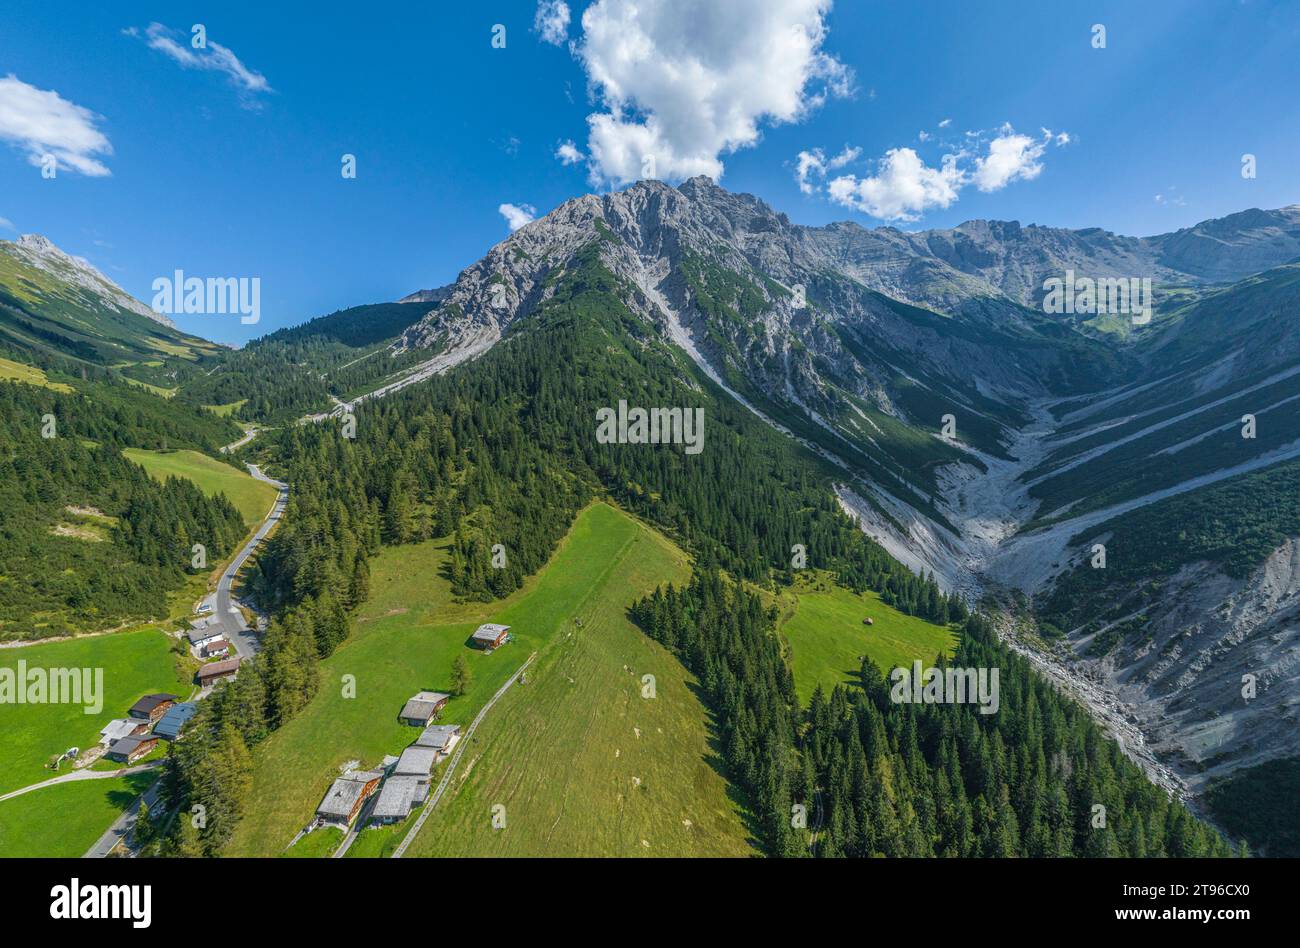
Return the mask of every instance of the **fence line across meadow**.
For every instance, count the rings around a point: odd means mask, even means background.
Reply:
[[[392,854],[392,858],[401,858],[420,830],[424,822],[436,806],[450,782],[460,758],[468,745],[471,737],[479,724],[493,706],[519,678],[536,657],[537,653],[533,652],[508,680],[501,687],[476,715],[458,745],[438,786],[412,827]]]

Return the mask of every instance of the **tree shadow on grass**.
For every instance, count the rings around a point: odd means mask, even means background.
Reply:
[[[674,661],[678,662],[686,673],[685,685],[699,703],[705,714],[706,744],[709,751],[701,758],[724,782],[728,799],[734,805],[740,816],[747,835],[745,842],[758,855],[764,854],[761,842],[761,826],[748,795],[730,773],[723,752],[719,717],[706,690],[701,686],[693,672],[683,664],[675,653],[668,650]],[[625,618],[648,639],[655,641],[637,621],[630,606],[625,612]]]
[[[686,687],[699,702],[705,713],[706,743],[709,752],[702,757],[705,762],[724,782],[727,796],[737,810],[747,833],[746,844],[758,854],[763,854],[761,843],[761,826],[746,792],[731,775],[723,753],[720,722],[716,711],[712,707],[706,692],[692,674],[686,681]]]
[[[127,787],[108,789],[105,794],[105,799],[116,809],[125,811],[138,798],[161,776],[162,772],[160,768],[154,768],[149,770],[127,775],[124,779]]]

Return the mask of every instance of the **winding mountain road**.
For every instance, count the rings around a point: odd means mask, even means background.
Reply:
[[[152,814],[157,804],[162,782],[161,777],[151,784],[113,823],[109,828],[84,855],[83,858],[106,858],[120,843],[127,845],[126,841],[136,824],[142,801],[147,804]]]
[[[254,439],[258,433],[260,429],[255,426],[251,426],[246,432],[244,436],[235,442],[220,448],[220,453],[227,454],[237,450]]]
[[[248,628],[233,599],[232,592],[233,583],[241,568],[282,516],[288,499],[288,485],[263,474],[256,464],[247,463],[250,474],[255,478],[278,487],[277,497],[271,509],[256,531],[227,566],[220,577],[215,595],[215,616],[224,636],[243,658],[252,658],[261,646],[256,633]],[[161,785],[161,778],[148,787],[139,799],[118,817],[109,828],[85,854],[84,858],[105,858],[122,842],[124,846],[134,826],[143,800],[153,812],[157,804]],[[257,431],[253,431],[243,440],[227,447],[226,451],[247,442]],[[196,700],[201,700],[210,692],[205,689]]]
[[[249,472],[254,478],[273,485],[278,489],[277,497],[270,511],[257,530],[226,568],[219,579],[215,599],[214,610],[217,622],[226,640],[232,644],[241,657],[249,658],[256,654],[261,645],[254,631],[249,629],[233,598],[232,589],[237,575],[256,548],[281,519],[288,500],[288,485],[263,474],[257,465],[248,463]]]

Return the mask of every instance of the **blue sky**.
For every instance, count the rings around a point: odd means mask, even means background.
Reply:
[[[251,327],[230,316],[178,317],[182,328],[229,344],[345,306],[383,300],[447,282],[509,232],[501,204],[545,212],[570,197],[637,177],[643,152],[657,154],[659,178],[721,168],[724,187],[755,193],[802,224],[851,219],[868,226],[945,227],[980,216],[1140,234],[1159,233],[1252,206],[1275,207],[1300,201],[1300,4],[1280,2],[866,2],[811,0],[639,0],[571,0],[539,21],[535,2],[412,5],[398,14],[346,5],[325,13],[292,3],[80,5],[75,16],[38,1],[7,0],[0,12],[0,239],[36,231],[91,262],[147,303],[153,279],[182,268],[188,275],[260,277],[263,319]],[[62,155],[54,179],[41,177],[40,157]],[[208,47],[192,50],[191,25],[205,26]],[[356,179],[339,174],[344,153],[357,156]],[[556,154],[564,141],[581,157],[566,165]],[[1255,154],[1257,177],[1242,178],[1241,161]],[[1093,48],[1093,24],[1105,25],[1106,48]],[[505,25],[505,48],[492,47],[494,24]],[[796,179],[804,153],[805,191]]]

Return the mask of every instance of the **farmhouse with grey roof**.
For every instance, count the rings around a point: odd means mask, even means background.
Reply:
[[[100,730],[101,737],[99,743],[106,747],[123,738],[143,733],[148,727],[147,722],[136,719],[129,718],[112,720]]]
[[[406,818],[414,807],[424,802],[428,794],[428,781],[416,776],[405,775],[391,777],[384,783],[371,812],[371,820],[380,823],[392,823]]]
[[[373,793],[383,775],[378,771],[354,771],[341,776],[334,781],[316,811],[317,815],[323,822],[350,825],[355,818],[365,800]]]
[[[404,706],[399,716],[403,723],[424,727],[429,724],[449,701],[450,696],[442,693],[422,691],[413,696]]]
[[[419,738],[415,741],[413,746],[432,749],[439,754],[443,755],[450,751],[460,736],[460,725],[429,725],[423,732]]]
[[[511,627],[495,623],[485,623],[477,628],[471,637],[472,645],[490,651],[506,643],[510,638],[509,632]]]
[[[220,627],[213,624],[205,624],[201,626],[197,625],[187,633],[187,639],[192,646],[200,648],[211,642],[222,638],[222,633]]]
[[[392,772],[394,776],[413,775],[427,778],[439,757],[438,751],[429,748],[412,745],[403,751]]]

